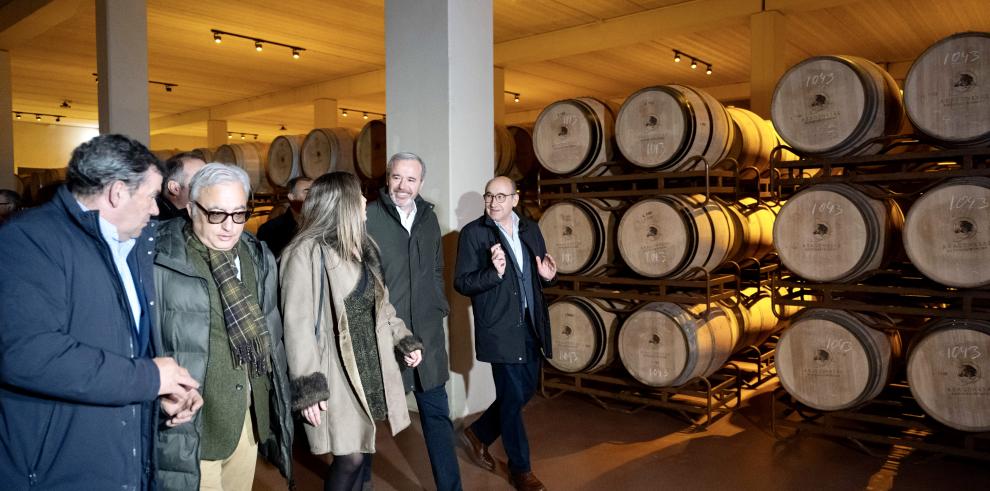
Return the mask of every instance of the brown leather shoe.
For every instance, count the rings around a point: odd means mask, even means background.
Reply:
[[[495,461],[488,451],[488,447],[480,441],[470,427],[467,425],[461,433],[461,437],[462,443],[470,459],[479,466],[489,471],[494,471],[496,467]]]
[[[546,491],[546,488],[541,481],[537,478],[533,472],[529,471],[522,473],[512,473],[510,478],[511,482],[515,488],[520,491]]]

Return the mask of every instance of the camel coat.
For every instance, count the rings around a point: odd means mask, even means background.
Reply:
[[[372,454],[375,450],[375,427],[358,371],[343,301],[360,280],[362,264],[343,260],[329,247],[308,240],[292,245],[282,252],[280,272],[281,302],[284,321],[285,343],[292,393],[292,409],[297,411],[323,400],[328,400],[328,410],[321,413],[321,426],[304,425],[312,453],[343,455],[359,452]],[[393,436],[410,424],[399,364],[403,354],[423,347],[414,339],[389,302],[387,289],[379,293],[376,309],[376,330],[388,419]],[[380,268],[380,264],[369,262],[369,267]],[[319,307],[323,289],[323,308]],[[321,250],[324,258],[321,264]]]

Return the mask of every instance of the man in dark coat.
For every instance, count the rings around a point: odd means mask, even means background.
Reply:
[[[301,176],[290,179],[287,184],[289,209],[277,217],[266,222],[259,227],[256,237],[267,244],[274,256],[278,258],[283,250],[297,233],[303,204],[313,183],[312,179]]]
[[[449,367],[443,318],[450,312],[443,287],[443,254],[440,228],[432,205],[419,195],[426,169],[419,156],[405,152],[394,155],[386,165],[387,186],[381,190],[379,200],[367,205],[367,230],[381,250],[382,264],[391,302],[408,328],[424,342],[423,361],[416,369],[402,371],[406,391],[412,390],[416,399],[435,482],[438,491],[461,490],[461,482],[454,444],[453,430],[445,384],[449,377]]]
[[[172,218],[181,217],[188,219],[187,205],[189,201],[189,184],[192,177],[197,171],[206,165],[203,155],[197,151],[178,153],[165,161],[161,194],[157,197],[158,212],[157,217],[159,221],[164,221]]]
[[[156,210],[155,200],[162,179],[158,160],[142,144],[119,135],[101,135],[76,148],[69,163],[67,182],[48,203],[20,214],[0,229],[0,380],[0,482],[5,490],[149,489],[151,482],[151,459],[159,394],[173,396],[179,405],[161,404],[170,415],[188,409],[183,416],[166,421],[170,424],[191,420],[191,411],[203,401],[195,390],[199,385],[171,358],[155,358],[149,341],[154,331],[155,294],[152,273],[154,225],[145,227]]]
[[[474,316],[476,353],[478,360],[491,363],[497,398],[476,422],[465,428],[462,437],[469,456],[481,467],[494,471],[495,463],[487,449],[500,435],[508,458],[511,482],[519,490],[541,490],[546,489],[531,470],[528,441],[520,412],[537,389],[541,357],[551,358],[549,314],[542,292],[543,285],[549,285],[555,280],[557,268],[554,259],[547,253],[544,239],[536,223],[520,217],[512,210],[520,201],[514,182],[505,177],[497,177],[488,182],[484,196],[485,215],[465,226],[460,233],[454,287],[458,292],[471,298]]]

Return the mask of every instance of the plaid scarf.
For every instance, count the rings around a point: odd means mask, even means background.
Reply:
[[[270,354],[270,337],[262,311],[253,296],[238,278],[233,258],[235,253],[231,251],[220,251],[209,249],[208,256],[210,269],[220,294],[224,319],[234,358],[242,365],[246,365],[252,369],[255,377],[271,371]]]

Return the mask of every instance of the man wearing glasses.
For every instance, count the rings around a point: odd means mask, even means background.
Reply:
[[[181,490],[196,489],[251,490],[258,450],[290,479],[292,429],[289,389],[281,320],[277,308],[277,272],[272,252],[252,235],[243,233],[244,225],[250,215],[246,202],[250,190],[249,177],[243,169],[225,164],[208,164],[195,174],[190,183],[189,220],[171,220],[161,224],[157,235],[154,277],[159,292],[161,337],[155,340],[160,351],[176,358],[203,387],[203,407],[190,424],[161,429],[157,443],[156,473],[160,489]]]
[[[511,481],[516,489],[530,491],[546,489],[531,469],[529,448],[521,413],[523,408],[537,388],[541,357],[551,358],[550,327],[548,311],[542,292],[543,287],[552,285],[558,269],[553,258],[547,253],[544,239],[536,223],[518,216],[513,210],[519,200],[514,182],[506,177],[497,177],[488,182],[484,195],[485,215],[465,226],[460,233],[454,287],[459,293],[471,297],[474,316],[476,353],[478,360],[491,363],[497,398],[478,420],[463,430],[462,438],[468,454],[475,463],[491,472],[497,467],[487,448],[500,436],[507,455]]]

